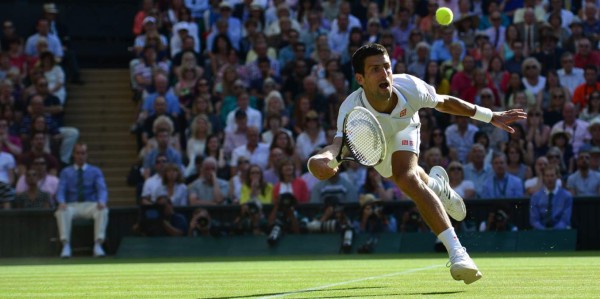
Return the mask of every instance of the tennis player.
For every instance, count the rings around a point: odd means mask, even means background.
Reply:
[[[382,126],[387,143],[388,150],[384,161],[374,168],[384,177],[389,178],[408,196],[414,201],[426,223],[443,243],[449,253],[451,275],[456,280],[462,280],[467,284],[474,282],[483,276],[460,242],[447,215],[461,222],[466,216],[466,210],[463,200],[449,185],[448,175],[442,167],[436,166],[432,168],[429,175],[418,165],[420,124],[418,110],[422,108],[434,108],[439,111],[456,115],[468,116],[479,121],[489,123],[510,133],[515,131],[508,125],[517,120],[526,118],[526,113],[520,109],[498,112],[472,104],[452,96],[436,94],[435,88],[418,78],[407,74],[393,74],[389,55],[383,46],[374,43],[364,45],[353,54],[352,61],[356,80],[362,88],[357,90],[348,96],[340,107],[337,123],[338,131],[332,143],[308,160],[309,171],[320,180],[328,179],[338,171],[337,167],[332,169],[327,165],[338,153],[342,144],[342,128],[345,115],[356,106],[365,107],[374,114]]]

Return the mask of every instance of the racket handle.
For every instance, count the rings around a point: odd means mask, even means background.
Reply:
[[[340,163],[341,162],[336,159],[332,159],[328,164],[329,167],[333,169],[339,165]]]

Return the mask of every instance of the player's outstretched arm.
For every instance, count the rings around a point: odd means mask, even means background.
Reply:
[[[308,159],[308,169],[314,176],[320,180],[325,180],[330,178],[336,174],[338,170],[338,167],[333,168],[333,169],[328,166],[328,163],[335,158],[335,157],[339,152],[342,142],[342,137],[335,137],[332,144],[325,147],[317,154]]]
[[[527,113],[521,109],[512,109],[507,111],[493,112],[490,109],[470,103],[456,97],[445,95],[437,95],[438,103],[435,109],[441,112],[447,113],[455,115],[467,116],[480,121],[491,123],[495,126],[512,134],[515,130],[508,125],[520,119],[527,119]]]

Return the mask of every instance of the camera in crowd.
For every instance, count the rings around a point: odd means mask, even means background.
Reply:
[[[285,210],[287,210],[291,208],[296,206],[297,202],[297,200],[293,194],[289,193],[284,193],[279,196],[279,197],[278,201],[280,209]]]

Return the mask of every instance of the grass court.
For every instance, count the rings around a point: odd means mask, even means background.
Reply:
[[[445,254],[352,255],[205,259],[191,258],[145,259],[121,259],[110,257],[99,259],[76,257],[69,260],[51,259],[0,259],[0,298],[487,298],[600,298],[600,252],[571,252],[567,253],[523,253],[471,254],[485,277],[469,286],[453,280],[445,266],[447,259]]]

